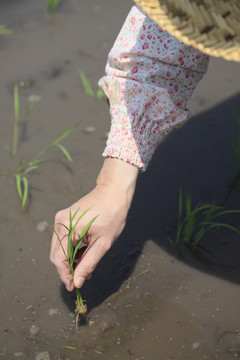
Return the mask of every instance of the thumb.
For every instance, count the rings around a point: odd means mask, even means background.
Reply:
[[[75,273],[74,278],[74,286],[77,288],[81,288],[83,285],[86,279],[84,276],[80,275],[77,276]]]
[[[79,264],[84,255],[84,253],[87,249],[87,246],[84,246],[79,249],[75,258],[75,262],[74,277],[74,286],[77,288],[81,288],[83,285],[88,276],[87,271],[82,271],[81,266],[79,266]]]
[[[74,286],[77,288],[81,288],[83,285],[85,281],[90,279],[92,275],[91,275],[96,265],[92,260],[92,259],[90,248],[91,250],[90,245],[89,247],[85,247],[81,248],[79,253],[77,256],[77,264],[74,270],[74,277],[73,282],[74,280]],[[89,253],[90,250],[90,255]]]
[[[83,285],[85,281],[86,280],[87,280],[91,279],[92,275],[93,274],[89,273],[87,274],[87,271],[83,269],[83,271],[81,268],[81,270],[77,272],[75,270],[74,277],[74,286],[77,288],[81,288]],[[82,274],[86,274],[86,275],[82,275]]]
[[[98,263],[105,254],[109,249],[110,245],[105,242],[99,241],[100,239],[99,238],[90,245],[87,248],[82,255],[80,260],[78,264],[76,266],[74,273],[74,286],[78,288],[82,287],[85,281],[86,280],[90,279],[92,274]]]

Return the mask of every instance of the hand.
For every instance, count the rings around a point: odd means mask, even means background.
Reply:
[[[90,207],[92,208],[85,214],[76,227],[73,237],[73,244],[76,243],[82,231],[91,219],[98,215],[85,236],[83,241],[87,246],[74,270],[74,278],[72,281],[69,267],[58,239],[55,233],[53,234],[50,253],[50,260],[54,264],[59,275],[67,290],[72,291],[75,287],[80,288],[86,279],[89,279],[98,263],[121,233],[125,225],[127,215],[133,196],[138,172],[137,168],[122,161],[117,159],[106,159],[97,180],[97,185],[92,191],[68,208],[57,213],[55,219],[55,229],[58,234],[64,248],[67,249],[67,230],[58,223],[69,226],[69,213],[71,209],[72,214],[79,209],[79,216]]]

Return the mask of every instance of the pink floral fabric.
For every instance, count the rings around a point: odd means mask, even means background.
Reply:
[[[109,100],[111,117],[111,128],[103,156],[118,158],[136,166],[142,171],[146,170],[148,164],[157,146],[166,135],[175,127],[181,126],[189,118],[190,114],[186,107],[186,103],[190,98],[197,84],[207,69],[209,57],[195,49],[184,44],[163,30],[143,13],[138,7],[134,6],[130,12],[109,54],[106,69],[106,76],[100,79],[99,84]]]

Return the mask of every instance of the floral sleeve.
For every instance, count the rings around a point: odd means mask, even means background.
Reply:
[[[109,54],[106,69],[106,76],[100,79],[99,84],[110,101],[111,128],[103,156],[121,159],[136,166],[142,171],[146,169],[155,149],[164,137],[172,128],[180,126],[189,118],[190,114],[185,105],[193,93],[195,87],[207,69],[209,57],[195,49],[184,44],[164,31],[144,14],[138,7],[134,6],[131,10]]]

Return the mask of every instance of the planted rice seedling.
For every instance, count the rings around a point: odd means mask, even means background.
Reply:
[[[29,190],[29,182],[27,176],[31,171],[37,170],[40,164],[46,161],[46,158],[44,157],[45,153],[55,147],[59,148],[67,159],[68,161],[72,162],[71,156],[67,149],[60,142],[66,137],[72,133],[79,124],[77,123],[61,135],[56,139],[49,145],[42,150],[30,161],[25,164],[26,160],[25,156],[21,156],[17,168],[16,172],[14,174],[16,181],[17,192],[20,199],[22,207],[25,206],[28,198]],[[17,84],[15,84],[14,89],[14,125],[13,138],[12,155],[15,156],[17,155],[19,132],[19,122],[20,110],[19,93],[19,89]],[[30,114],[33,108],[36,101],[36,97],[33,97],[25,113],[25,118]]]
[[[79,74],[83,88],[84,91],[86,95],[93,97],[95,96],[95,94],[93,90],[90,82],[86,77],[86,76],[83,71],[79,71]]]
[[[84,237],[87,232],[92,224],[94,222],[98,215],[93,218],[85,227],[82,232],[74,248],[72,239],[74,232],[76,228],[80,221],[83,217],[91,208],[91,207],[85,211],[76,219],[79,209],[77,209],[73,215],[70,209],[69,216],[69,227],[62,223],[56,224],[64,227],[67,231],[68,235],[67,236],[67,248],[66,251],[62,243],[62,239],[60,239],[59,235],[55,229],[54,230],[67,262],[73,279],[74,275],[74,267],[76,258]],[[84,302],[81,295],[79,289],[75,288],[76,294],[76,307],[75,311],[76,321],[76,330],[78,325],[79,316],[84,316],[86,320],[87,306]]]
[[[170,238],[167,239],[174,243],[178,244],[181,240],[188,246],[193,250],[197,246],[199,242],[208,231],[218,228],[226,228],[230,230],[234,231],[240,234],[240,231],[232,225],[218,221],[217,220],[219,217],[236,213],[240,214],[240,210],[222,210],[222,207],[215,204],[215,203],[202,204],[192,207],[192,199],[191,194],[186,194],[185,211],[185,216],[183,216],[183,198],[182,191],[180,188],[179,195],[179,205],[178,216],[177,233],[176,238],[174,241]]]
[[[22,207],[26,206],[26,202],[28,197],[28,191],[29,187],[28,184],[28,180],[26,176],[28,174],[33,170],[37,170],[40,164],[47,160],[41,156],[51,149],[57,146],[61,150],[68,160],[68,161],[72,162],[72,158],[68,151],[60,142],[74,130],[80,123],[76,123],[72,128],[68,129],[65,133],[60,136],[49,145],[39,152],[32,160],[28,162],[27,166],[24,167],[24,163],[25,159],[23,155],[19,162],[17,170],[15,174],[17,190],[19,196],[21,200]]]
[[[83,88],[85,94],[91,97],[95,97],[100,100],[104,99],[106,97],[101,89],[98,89],[96,93],[94,91],[90,82],[87,78],[83,71],[79,71],[79,74]]]
[[[13,30],[7,28],[3,25],[0,25],[0,37],[2,35],[6,35],[14,33],[13,32]]]
[[[47,3],[47,5],[48,11],[53,12],[56,10],[59,5],[61,1],[62,0],[48,0]]]
[[[14,86],[14,128],[13,139],[12,154],[14,157],[17,153],[18,142],[19,130],[19,120],[20,110],[19,91],[19,87],[17,83]],[[26,118],[28,117],[33,109],[35,102],[36,102],[38,97],[36,96],[32,96],[31,100],[27,109],[24,116]]]

